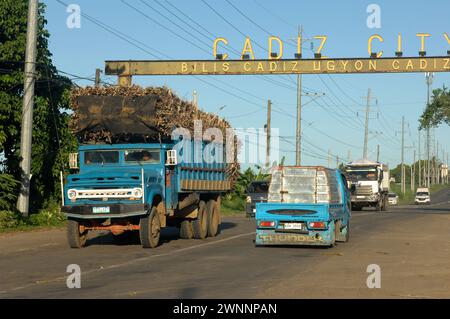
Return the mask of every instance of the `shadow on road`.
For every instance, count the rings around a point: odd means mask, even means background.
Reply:
[[[133,232],[126,232],[120,235],[114,235],[109,232],[98,232],[95,236],[88,239],[86,246],[97,245],[116,245],[120,246],[133,245],[140,245],[139,232],[135,231]],[[179,235],[179,229],[175,227],[168,227],[161,230],[160,244],[166,244],[174,240],[180,240]],[[237,226],[237,224],[233,222],[222,222],[220,228],[221,232],[222,231],[233,228]]]

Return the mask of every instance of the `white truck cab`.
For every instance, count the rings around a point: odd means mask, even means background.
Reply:
[[[430,204],[430,196],[429,189],[427,188],[417,188],[416,194],[415,197],[415,204]]]

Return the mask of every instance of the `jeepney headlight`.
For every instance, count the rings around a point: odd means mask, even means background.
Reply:
[[[74,189],[69,189],[67,193],[68,198],[71,200],[76,199],[77,193],[78,192]]]
[[[132,193],[133,197],[138,198],[142,197],[143,193],[141,189],[140,188],[136,188],[134,189],[133,189]]]
[[[249,196],[246,197],[246,202],[249,203],[253,202],[252,201],[251,197]]]

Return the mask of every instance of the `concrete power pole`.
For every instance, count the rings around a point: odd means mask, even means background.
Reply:
[[[377,148],[377,162],[381,161],[380,160],[380,146],[378,143]]]
[[[20,151],[21,161],[20,166],[22,171],[21,182],[21,188],[18,199],[17,207],[24,217],[29,215],[29,204],[31,171],[32,129],[34,101],[35,71],[36,58],[37,34],[38,0],[29,0],[28,5],[28,12],[25,59],[24,90],[22,115],[21,134]]]
[[[331,168],[332,162],[332,156],[330,148],[328,151],[328,167]]]
[[[405,177],[404,158],[404,115],[402,118],[402,129],[401,134],[402,132],[401,145],[401,188],[402,194],[405,194]]]
[[[267,115],[266,134],[266,161],[265,166],[268,170],[269,169],[270,163],[270,148],[271,128],[271,106],[272,104],[270,98],[268,101],[267,111]]]
[[[371,94],[371,90],[369,87],[368,91],[367,100],[366,114],[365,119],[365,129],[364,142],[363,155],[363,159],[367,159],[368,145],[369,119],[370,107]]]
[[[101,70],[98,68],[97,67],[95,74],[95,86],[96,88],[100,87],[100,78]]]
[[[421,138],[420,129],[418,132],[418,185],[419,187],[422,186],[422,182],[421,173],[422,175],[421,166]]]
[[[296,127],[296,165],[299,166],[301,165],[301,137],[302,139],[301,125],[302,115],[301,117],[302,109],[302,78],[301,74],[297,74],[297,115],[296,122],[297,120]],[[299,36],[301,40],[302,38],[302,34],[303,28],[299,26],[298,35]]]
[[[430,187],[431,170],[430,155],[430,128],[426,128],[427,142],[427,174],[426,187]],[[431,93],[431,86],[433,79],[433,73],[428,72],[426,73],[427,93],[427,107],[430,103]]]

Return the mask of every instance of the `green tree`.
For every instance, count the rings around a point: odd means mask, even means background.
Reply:
[[[67,161],[68,153],[76,147],[76,141],[69,131],[68,126],[69,116],[69,98],[68,91],[72,84],[68,78],[60,75],[51,60],[52,55],[48,48],[49,32],[44,28],[47,22],[44,17],[45,5],[41,3],[39,7],[39,20],[37,40],[35,103],[33,118],[32,149],[31,209],[35,211],[50,201],[54,201],[59,198],[59,171],[63,169],[63,164]],[[23,90],[23,77],[26,37],[28,0],[1,0],[0,5],[0,153],[0,210],[14,208],[17,197],[20,175],[20,138]]]
[[[425,128],[436,127],[443,123],[443,122],[448,124],[446,125],[450,125],[450,91],[445,86],[441,89],[433,90],[432,99],[430,104],[426,108],[419,121],[421,129]]]

